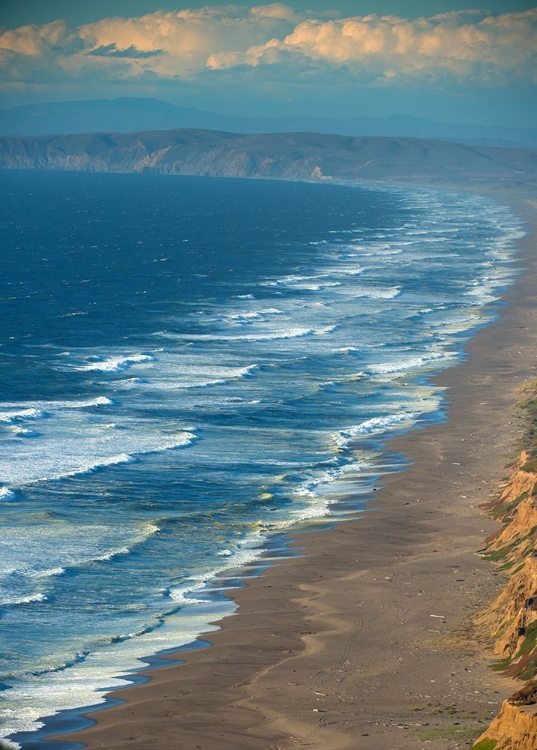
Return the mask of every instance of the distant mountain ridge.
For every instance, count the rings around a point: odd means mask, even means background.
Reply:
[[[0,138],[0,168],[150,173],[311,180],[339,180],[438,185],[495,187],[537,184],[537,150],[477,147],[446,142],[405,138],[359,137],[305,133],[246,135],[204,130],[189,129],[125,134],[120,133]]]
[[[472,145],[499,146],[522,148],[537,148],[537,130],[504,127],[438,123],[427,119],[404,116],[396,116],[387,118],[359,117],[337,118],[305,116],[279,117],[251,117],[229,116],[207,111],[177,106],[155,98],[122,98],[24,105],[13,109],[0,109],[0,135],[59,135],[95,132],[131,132],[193,128],[206,129],[248,134],[288,132],[311,132],[355,136],[410,137],[457,142]]]

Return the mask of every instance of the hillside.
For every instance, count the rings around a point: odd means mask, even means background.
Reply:
[[[485,506],[491,515],[505,525],[489,540],[484,556],[497,564],[508,576],[505,587],[498,597],[478,618],[479,629],[496,657],[494,669],[524,681],[524,685],[504,703],[499,714],[474,745],[473,750],[533,750],[537,745],[537,380],[527,386],[524,399],[520,404],[525,414],[526,430],[523,449],[519,460],[513,465],[508,481],[500,496]]]
[[[0,135],[16,135],[71,134],[91,132],[124,132],[181,129],[189,128],[219,130],[237,133],[311,132],[352,136],[407,137],[440,140],[478,145],[530,148],[537,148],[537,129],[465,123],[444,123],[407,115],[393,115],[389,117],[356,116],[340,117],[335,116],[289,115],[252,116],[228,115],[177,105],[154,98],[144,97],[120,97],[112,99],[98,99],[27,104],[9,109],[0,109]]]
[[[243,135],[207,130],[172,130],[134,133],[104,133],[61,136],[0,137],[0,168],[97,171],[106,172],[148,172],[170,174],[299,179],[380,181],[384,180],[443,185],[487,185],[506,186],[537,184],[537,150],[478,147],[439,141],[389,137],[354,137],[305,133],[287,133],[256,135]]]

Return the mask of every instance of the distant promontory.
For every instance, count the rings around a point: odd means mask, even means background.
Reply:
[[[144,172],[165,174],[311,180],[346,180],[370,182],[386,181],[411,184],[508,187],[537,185],[537,150],[476,146],[439,141],[397,137],[359,137],[306,133],[287,133],[244,135],[217,131],[188,129],[131,133],[102,133],[65,135],[0,137],[0,168],[111,172]]]

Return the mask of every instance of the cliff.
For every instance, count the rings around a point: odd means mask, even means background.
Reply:
[[[509,480],[500,497],[485,506],[492,516],[503,522],[504,527],[489,540],[484,556],[497,563],[500,569],[509,574],[506,585],[496,600],[478,618],[478,627],[498,658],[494,668],[510,676],[529,681],[504,703],[499,714],[473,747],[473,750],[535,750],[537,744],[537,380],[526,389],[525,399],[520,405],[525,411],[527,424],[523,450],[519,459],[512,468]]]
[[[206,130],[172,130],[131,133],[12,137],[0,138],[0,168],[98,171],[105,172],[152,172],[168,174],[226,176],[288,179],[389,180],[442,185],[478,184],[513,185],[520,183],[537,185],[537,150],[477,147],[440,141],[387,137],[353,137],[304,133],[242,135]]]
[[[537,750],[537,706],[522,707],[515,705],[510,701],[505,701],[499,714],[493,721],[487,730],[473,746],[471,750]]]

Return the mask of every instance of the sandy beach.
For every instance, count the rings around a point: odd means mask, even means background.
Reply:
[[[489,669],[490,655],[472,636],[472,617],[498,593],[504,577],[479,555],[487,536],[497,528],[478,507],[496,493],[516,448],[522,425],[515,409],[518,388],[537,374],[537,258],[534,241],[537,224],[537,205],[521,192],[495,196],[525,218],[528,234],[520,243],[519,267],[524,270],[507,292],[499,321],[479,331],[466,347],[467,361],[438,375],[434,381],[446,389],[447,422],[414,430],[389,442],[388,448],[412,461],[407,470],[387,476],[367,511],[326,531],[290,533],[291,545],[303,554],[271,565],[264,574],[232,593],[240,612],[222,621],[222,629],[208,636],[213,647],[185,652],[185,664],[155,670],[149,683],[113,692],[126,703],[94,713],[95,727],[56,739],[84,742],[89,748],[177,750],[281,750],[295,747],[328,750],[453,750],[470,746],[517,685]]]

